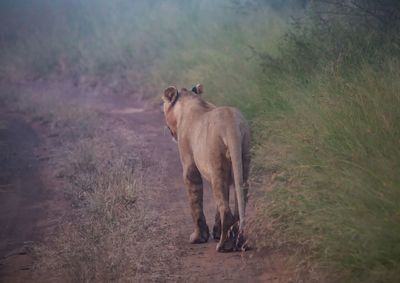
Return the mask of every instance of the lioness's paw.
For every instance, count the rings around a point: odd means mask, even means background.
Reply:
[[[198,244],[205,243],[207,242],[209,237],[209,233],[201,233],[197,231],[195,231],[190,235],[190,239],[189,240],[191,244]]]
[[[216,251],[219,252],[230,252],[234,250],[234,241],[228,240],[227,240],[223,243],[219,242],[216,247]]]

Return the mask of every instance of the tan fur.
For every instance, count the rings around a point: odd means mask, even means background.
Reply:
[[[183,89],[178,93],[177,87],[170,87],[165,90],[163,95],[165,120],[167,125],[178,144],[181,162],[183,167],[183,178],[188,192],[192,217],[196,227],[190,238],[190,243],[202,243],[207,241],[209,237],[209,231],[203,211],[203,178],[211,184],[217,207],[216,221],[213,231],[214,238],[220,240],[217,246],[217,251],[230,251],[235,249],[235,241],[229,233],[229,229],[239,220],[239,231],[242,232],[245,224],[245,201],[250,159],[249,151],[250,143],[250,130],[243,116],[237,109],[230,107],[217,107],[203,100],[199,95],[203,90],[202,85],[197,85],[198,93]],[[233,215],[230,209],[229,202],[229,189],[230,185],[235,185],[235,191],[236,203]]]

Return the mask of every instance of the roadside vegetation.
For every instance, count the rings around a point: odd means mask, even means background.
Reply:
[[[5,1],[0,12],[3,23],[0,28],[0,79],[9,82],[36,80],[71,79],[80,87],[106,86],[118,93],[157,97],[164,87],[173,84],[179,87],[188,87],[199,82],[205,85],[205,98],[217,104],[227,104],[239,107],[250,120],[254,135],[253,198],[256,209],[250,228],[253,243],[259,250],[278,251],[288,256],[294,280],[345,282],[395,282],[400,276],[400,95],[400,7],[396,0],[373,1],[365,0],[335,1],[269,1],[265,0],[231,1],[174,1],[96,1],[96,5],[83,0],[67,1],[43,1],[39,4],[20,1]],[[115,173],[137,167],[137,161],[120,159],[120,153],[110,165],[100,158],[75,153],[82,147],[96,148],[80,142],[81,138],[99,140],[95,130],[90,137],[78,137],[79,145],[67,156],[79,158],[68,162],[68,169],[65,174],[82,195],[85,204],[78,209],[91,217],[93,190],[87,191],[86,182],[108,174],[112,181]],[[141,191],[134,181],[141,173],[135,169],[131,179],[125,179],[123,186],[130,185],[129,199],[140,198]],[[140,225],[149,220],[135,214],[136,201],[131,213],[119,215],[123,221],[136,216]],[[105,241],[118,240],[127,231],[122,230],[101,239]],[[117,197],[109,201],[117,207],[124,204],[126,199]],[[108,199],[107,188],[99,185],[102,199]],[[79,159],[87,157],[88,163],[82,167]],[[99,217],[98,226],[109,220]],[[36,103],[27,97],[22,103]],[[53,117],[61,117],[56,110]]]
[[[265,98],[277,97],[264,115],[259,112],[256,122],[259,137],[256,151],[257,164],[272,174],[266,185],[269,189],[264,199],[257,200],[258,211],[256,243],[258,247],[267,247],[287,250],[297,255],[295,262],[301,272],[307,271],[310,279],[338,282],[396,282],[400,276],[400,227],[399,223],[400,203],[400,152],[399,148],[400,120],[400,71],[399,25],[400,7],[396,1],[315,1],[307,15],[295,24],[287,35],[279,55],[275,57],[264,55],[264,85],[267,93],[275,93]]]

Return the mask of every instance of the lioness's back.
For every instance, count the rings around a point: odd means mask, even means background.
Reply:
[[[239,130],[243,135],[244,133],[243,131],[248,129],[247,123],[244,117],[240,111],[233,107],[223,106],[221,107],[216,107],[204,113],[204,118],[209,121],[211,128],[222,131],[221,133],[225,132],[227,129],[231,130],[235,129]]]

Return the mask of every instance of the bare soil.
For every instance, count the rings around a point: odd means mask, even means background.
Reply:
[[[165,186],[154,188],[152,205],[159,215],[167,218],[175,227],[170,233],[171,244],[178,245],[181,251],[181,270],[177,271],[177,281],[192,282],[288,282],[288,278],[284,273],[279,262],[274,260],[279,257],[259,256],[255,251],[228,253],[219,253],[215,252],[216,242],[211,238],[207,244],[192,245],[187,242],[193,227],[186,193],[181,176],[182,172],[176,144],[172,142],[169,132],[165,130],[163,116],[159,102],[155,100],[141,100],[137,94],[126,96],[116,95],[107,91],[87,90],[68,82],[44,83],[22,86],[42,92],[56,89],[60,99],[76,99],[91,111],[96,111],[106,118],[121,135],[128,135],[133,132],[144,141],[141,151],[149,160],[165,164],[165,172],[156,172],[152,173],[163,178]],[[5,126],[0,128],[0,228],[0,281],[9,282],[31,282],[33,258],[30,252],[32,244],[42,239],[51,232],[51,228],[57,221],[57,215],[64,213],[68,206],[57,191],[57,179],[51,172],[51,156],[48,152],[48,146],[51,142],[51,136],[46,130],[46,126],[26,121],[26,117],[4,111],[0,116],[0,121],[5,121]],[[206,185],[204,197],[205,213],[210,230],[214,223],[215,205],[210,189]],[[57,148],[53,145],[52,150]]]

